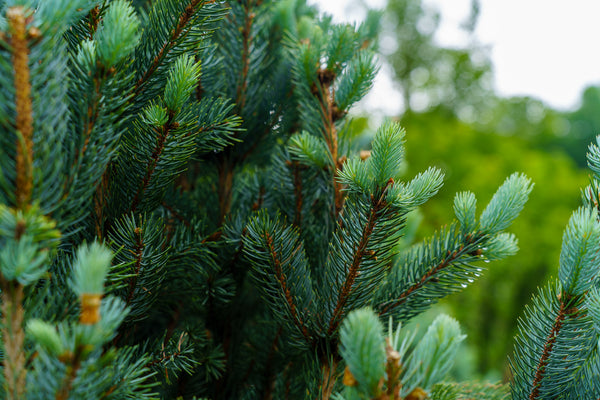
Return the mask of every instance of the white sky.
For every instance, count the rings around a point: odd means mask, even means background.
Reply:
[[[496,90],[501,96],[528,95],[542,100],[552,107],[563,110],[572,109],[577,106],[583,88],[590,84],[600,84],[600,0],[480,0],[481,8],[476,34],[480,43],[491,46],[491,52]],[[442,19],[437,39],[440,44],[447,46],[460,46],[465,40],[458,27],[469,14],[470,0],[423,0],[441,11]],[[401,110],[399,93],[395,91],[388,71],[384,68],[378,77],[375,87],[366,100],[365,108],[373,110],[380,110],[387,114],[396,114]],[[337,21],[349,21],[360,20],[363,14],[352,0],[308,0],[312,4],[317,4],[320,10],[333,14]],[[383,8],[387,0],[364,0],[372,8]]]

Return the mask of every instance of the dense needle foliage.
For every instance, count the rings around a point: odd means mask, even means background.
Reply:
[[[2,294],[3,399],[95,399],[198,398],[223,399],[373,398],[382,399],[460,398],[474,393],[506,396],[506,386],[442,383],[464,337],[456,320],[440,315],[421,338],[402,331],[400,326],[442,298],[467,286],[483,273],[482,263],[515,254],[518,240],[506,230],[524,206],[533,184],[519,172],[509,176],[479,214],[474,193],[458,193],[453,204],[456,221],[406,250],[399,245],[408,213],[438,193],[444,174],[432,167],[407,180],[403,176],[405,131],[396,123],[383,123],[368,150],[359,148],[347,112],[370,88],[378,67],[374,50],[378,21],[375,12],[360,26],[334,24],[300,0],[266,1],[159,0],[130,2],[123,0],[0,0],[0,283]],[[600,230],[596,215],[597,184],[585,191],[588,207],[577,211],[567,231],[559,279],[526,313],[523,330],[541,331],[534,341],[520,336],[515,359],[515,397],[542,398],[566,387],[587,397],[588,388],[580,384],[597,371],[596,348],[583,355],[578,349],[596,343],[599,299],[593,267]],[[559,371],[552,364],[563,362],[579,366]]]

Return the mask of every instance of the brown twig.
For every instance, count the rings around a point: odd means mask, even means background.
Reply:
[[[89,40],[94,40],[94,36],[96,32],[101,18],[100,17],[101,10],[99,5],[90,10],[89,14],[89,18],[87,23],[89,30]]]
[[[386,313],[390,310],[404,303],[412,293],[424,286],[428,282],[437,274],[445,268],[449,266],[459,258],[464,255],[474,251],[470,245],[475,243],[479,240],[480,236],[467,236],[465,239],[466,242],[457,249],[452,252],[448,251],[448,253],[441,263],[433,267],[423,275],[419,281],[410,286],[400,294],[396,300],[392,303],[386,304],[379,312],[380,316]],[[481,249],[475,250],[481,255]]]
[[[60,389],[56,393],[55,400],[68,400],[70,392],[72,388],[73,382],[77,376],[77,372],[81,366],[81,360],[83,348],[80,344],[76,349],[74,354],[72,354],[69,360],[70,365],[67,368],[67,375]]]
[[[329,400],[333,391],[335,384],[337,380],[335,376],[338,363],[336,358],[330,360],[326,360],[322,363],[322,367],[321,398],[320,400]]]
[[[129,305],[133,298],[133,297],[137,283],[139,277],[145,244],[143,240],[142,234],[142,230],[140,227],[136,227],[134,232],[136,239],[136,244],[134,250],[136,259],[134,267],[134,275],[129,281],[128,293],[126,299],[126,304]]]
[[[245,6],[245,14],[244,25],[241,30],[243,43],[242,44],[242,62],[241,81],[237,88],[236,99],[236,103],[240,114],[242,109],[244,109],[246,101],[246,93],[248,85],[248,76],[250,64],[251,31],[253,22],[255,17],[254,13],[249,11],[249,7]]]
[[[335,79],[335,72],[328,69],[319,69],[317,73],[319,81],[319,87],[315,92],[315,96],[319,99],[325,132],[324,133],[324,138],[328,146],[331,156],[335,163],[334,169],[332,175],[332,179],[334,191],[334,216],[337,218],[343,207],[345,199],[345,194],[343,190],[343,186],[338,180],[338,171],[342,168],[344,159],[338,157],[338,133],[335,124],[336,120],[340,118],[335,101],[335,92],[332,85]]]
[[[299,163],[295,160],[292,164],[293,172],[294,185],[295,205],[295,214],[294,218],[293,225],[300,228],[302,223],[303,194],[302,179]]]
[[[29,53],[27,37],[25,11],[23,7],[11,7],[7,12],[8,21],[11,33],[10,44],[13,50],[12,59],[14,75],[16,118],[16,129],[21,137],[17,140],[16,149],[16,202],[18,208],[23,209],[30,203],[33,184],[33,122],[29,60]]]
[[[393,180],[390,180],[379,198],[373,200],[367,221],[363,228],[361,236],[354,252],[352,261],[348,269],[344,283],[338,295],[338,298],[331,318],[329,322],[329,326],[327,331],[327,335],[332,335],[337,329],[341,321],[341,318],[344,308],[354,286],[355,281],[360,272],[359,271],[366,254],[368,256],[367,247],[374,229],[377,223],[378,217],[382,209],[386,206],[385,197],[388,188],[393,184]]]
[[[232,166],[227,156],[223,152],[218,159],[220,159],[217,166],[218,170],[218,179],[219,183],[218,190],[219,207],[220,211],[219,221],[219,225],[223,224],[226,217],[229,213],[232,199],[233,189],[234,166]]]
[[[264,235],[270,257],[274,265],[274,270],[276,278],[281,287],[282,292],[283,292],[291,314],[293,322],[307,341],[311,341],[311,336],[304,322],[299,314],[294,300],[288,286],[286,275],[282,272],[282,263],[273,243],[273,238],[267,231]],[[298,246],[292,253],[292,257],[295,257],[300,249]]]
[[[25,360],[25,355],[23,347],[25,334],[23,329],[24,313],[22,305],[24,295],[22,286],[18,282],[8,281],[3,278],[1,279],[2,289],[2,314],[3,324],[2,333],[4,344],[4,362],[3,360],[6,388],[7,400],[19,400],[24,398],[26,377]]]
[[[168,137],[171,132],[171,130],[177,127],[177,122],[173,122],[174,116],[170,115],[165,125],[161,127],[160,131],[155,131],[158,135],[156,146],[151,156],[146,169],[146,173],[139,188],[134,197],[130,209],[131,212],[135,212],[141,201],[150,183],[150,181],[154,173],[163,151]]]
[[[98,240],[102,241],[104,236],[105,228],[104,224],[105,220],[106,205],[109,189],[109,184],[110,180],[109,177],[110,163],[104,172],[98,185],[95,191],[93,201],[93,207],[95,219],[95,229]]]
[[[560,298],[560,307],[551,330],[547,336],[543,351],[537,366],[535,376],[532,385],[532,390],[529,397],[530,400],[538,399],[540,394],[539,391],[541,382],[544,376],[545,371],[557,337],[563,325],[565,319],[568,313],[567,307],[567,303],[572,299],[564,294]]]

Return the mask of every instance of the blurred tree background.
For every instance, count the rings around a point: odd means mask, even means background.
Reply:
[[[537,99],[526,97],[502,98],[495,95],[492,83],[493,71],[488,48],[478,43],[473,35],[477,22],[480,4],[473,0],[469,18],[461,25],[470,40],[465,48],[445,48],[436,44],[435,37],[440,21],[440,13],[420,0],[388,0],[382,24],[380,48],[385,60],[391,65],[404,102],[404,113],[398,117],[407,132],[407,177],[432,165],[442,168],[446,173],[445,186],[422,210],[427,219],[414,218],[417,238],[429,235],[435,228],[452,220],[452,201],[456,191],[471,190],[485,203],[502,180],[514,171],[525,172],[536,184],[527,205],[511,230],[518,236],[521,250],[517,255],[503,262],[496,262],[470,287],[440,304],[460,321],[468,335],[464,360],[457,360],[456,379],[486,378],[493,379],[507,379],[507,355],[511,353],[517,319],[534,292],[555,271],[558,262],[563,230],[573,209],[580,205],[580,189],[586,185],[585,155],[588,145],[600,131],[600,87],[590,87],[583,92],[580,108],[570,112],[553,110]]]

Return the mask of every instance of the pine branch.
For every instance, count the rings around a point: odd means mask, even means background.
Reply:
[[[274,268],[275,276],[281,286],[281,290],[285,296],[285,300],[290,311],[292,319],[305,338],[309,339],[310,335],[302,318],[298,313],[295,302],[291,295],[290,289],[289,289],[286,277],[282,270],[282,260],[280,260],[279,255],[274,247],[273,238],[270,234],[266,233],[265,238],[267,245],[267,250],[272,261]],[[297,257],[299,252],[301,251],[301,247],[299,246],[292,251],[291,257]],[[288,260],[283,260],[283,264],[289,262]]]
[[[243,6],[244,16],[244,23],[241,30],[242,40],[242,53],[241,57],[242,61],[242,66],[240,78],[240,81],[237,85],[236,102],[238,109],[238,114],[243,114],[242,110],[245,108],[246,100],[246,92],[248,88],[248,75],[250,64],[250,54],[252,25],[254,20],[255,14],[249,10],[252,5],[251,2],[244,2]]]
[[[534,400],[539,398],[539,388],[549,361],[550,355],[552,352],[557,337],[560,333],[564,320],[567,316],[566,307],[566,299],[563,300],[561,295],[559,310],[556,315],[554,323],[545,341],[542,354],[540,358],[535,372],[535,376],[531,386],[532,390],[529,396],[529,400]],[[566,298],[566,292],[562,295]]]
[[[6,388],[7,400],[19,400],[24,398],[26,387],[25,383],[27,371],[25,367],[25,350],[24,345],[25,333],[23,327],[25,316],[24,310],[22,305],[24,298],[23,286],[17,282],[7,281],[3,276],[0,280],[2,287],[2,334],[4,354],[4,358],[3,363]]]
[[[234,166],[232,166],[229,160],[225,155],[221,155],[220,159],[217,166],[218,174],[218,194],[220,215],[219,218],[219,225],[223,225],[226,217],[230,211],[232,198],[233,188]]]
[[[303,198],[303,191],[302,180],[300,170],[301,167],[298,162],[292,162],[291,167],[293,171],[294,192],[295,200],[295,209],[293,225],[299,227],[301,230],[302,222]]]
[[[147,163],[145,175],[137,191],[134,196],[129,209],[131,212],[135,212],[148,188],[150,181],[153,176],[157,165],[161,157],[168,137],[172,129],[178,126],[173,120],[174,116],[170,114],[165,124],[158,130],[155,128],[153,129],[157,136],[157,139],[155,147]]]
[[[410,311],[412,303],[427,306],[431,301],[423,304],[422,300],[433,296],[425,294],[418,294],[421,289],[426,288],[433,294],[437,292],[435,286],[445,286],[445,273],[452,274],[464,274],[466,279],[469,275],[468,270],[463,273],[458,271],[446,272],[460,266],[466,266],[471,262],[477,260],[482,254],[481,245],[487,237],[480,232],[473,234],[455,236],[456,226],[452,226],[427,242],[406,254],[396,265],[395,271],[405,263],[409,264],[402,267],[403,271],[422,271],[405,280],[406,284],[400,284],[401,290],[393,295],[396,299],[381,303],[377,309],[378,313],[383,316],[388,315],[399,307]],[[414,310],[402,319],[407,319],[419,311]],[[395,287],[398,283],[392,277],[389,281]],[[415,295],[421,297],[419,300],[410,298]],[[458,281],[453,284],[458,286]],[[441,242],[445,246],[440,246]]]
[[[384,197],[387,186],[381,196],[376,202],[372,203],[366,223],[364,224],[360,238],[355,248],[351,264],[348,266],[348,270],[346,274],[344,283],[338,293],[337,300],[331,317],[329,321],[327,332],[328,336],[332,335],[337,329],[341,321],[341,315],[350,295],[354,288],[355,282],[362,264],[366,255],[374,256],[367,253],[367,248],[375,227],[382,211],[385,207]]]
[[[317,74],[319,80],[318,95],[323,122],[324,132],[324,138],[328,146],[331,157],[335,164],[332,175],[332,179],[334,191],[334,216],[337,217],[342,210],[345,198],[342,185],[338,177],[338,172],[342,167],[344,160],[338,157],[338,135],[335,123],[339,117],[335,103],[335,91],[332,85],[335,78],[335,73],[327,69],[324,70],[320,69]]]
[[[165,244],[166,239],[163,235],[164,229],[164,222],[156,217],[136,216],[130,215],[116,221],[108,237],[115,252],[114,264],[109,273],[108,280],[114,287],[114,292],[127,302],[130,311],[128,317],[130,321],[143,320],[149,316],[147,312],[160,295],[163,282],[166,275],[165,266],[168,260],[168,248]]]
[[[28,37],[40,34],[32,30],[26,33],[25,9],[21,7],[13,7],[8,9],[7,14],[10,28],[12,32],[10,39],[10,44],[13,50],[12,57],[14,76],[16,119],[16,128],[18,136],[16,159],[16,206],[22,209],[30,202],[33,185],[33,124],[31,90],[29,60]]]
[[[133,297],[135,288],[136,288],[138,278],[140,274],[142,260],[144,248],[144,244],[141,229],[139,226],[134,229],[135,241],[135,245],[133,249],[135,260],[132,273],[134,275],[130,278],[128,288],[128,292],[125,300],[127,305],[129,305]]]
[[[67,375],[65,377],[60,388],[56,393],[55,400],[66,400],[70,397],[74,382],[77,377],[82,361],[82,354],[84,350],[80,344],[71,355],[67,362],[69,366]]]
[[[513,379],[511,386],[513,397],[534,399],[555,398],[562,394],[574,385],[579,386],[577,390],[587,398],[594,390],[589,381],[579,379],[585,374],[585,366],[589,359],[594,357],[591,350],[597,345],[597,335],[592,328],[592,322],[582,306],[582,297],[570,295],[563,290],[558,283],[548,285],[535,296],[531,306],[526,306],[524,317],[519,319],[514,355],[510,360]]]
[[[208,4],[215,3],[216,0],[188,0],[187,4],[177,20],[177,22],[171,30],[167,39],[162,45],[143,74],[138,80],[135,85],[134,96],[138,96],[144,89],[150,79],[155,73],[159,67],[164,61],[168,53],[174,49],[179,44],[183,38],[190,33],[191,28],[190,23],[193,22],[195,14],[200,8]]]
[[[290,321],[294,332],[299,333],[304,345],[311,343],[313,338],[312,328],[309,324],[311,315],[309,308],[312,302],[312,283],[310,279],[310,272],[304,252],[304,248],[297,232],[294,228],[282,226],[278,221],[273,221],[263,212],[251,221],[243,238],[243,253],[253,266],[251,276],[257,283],[270,308],[277,314],[283,314],[286,321]]]

